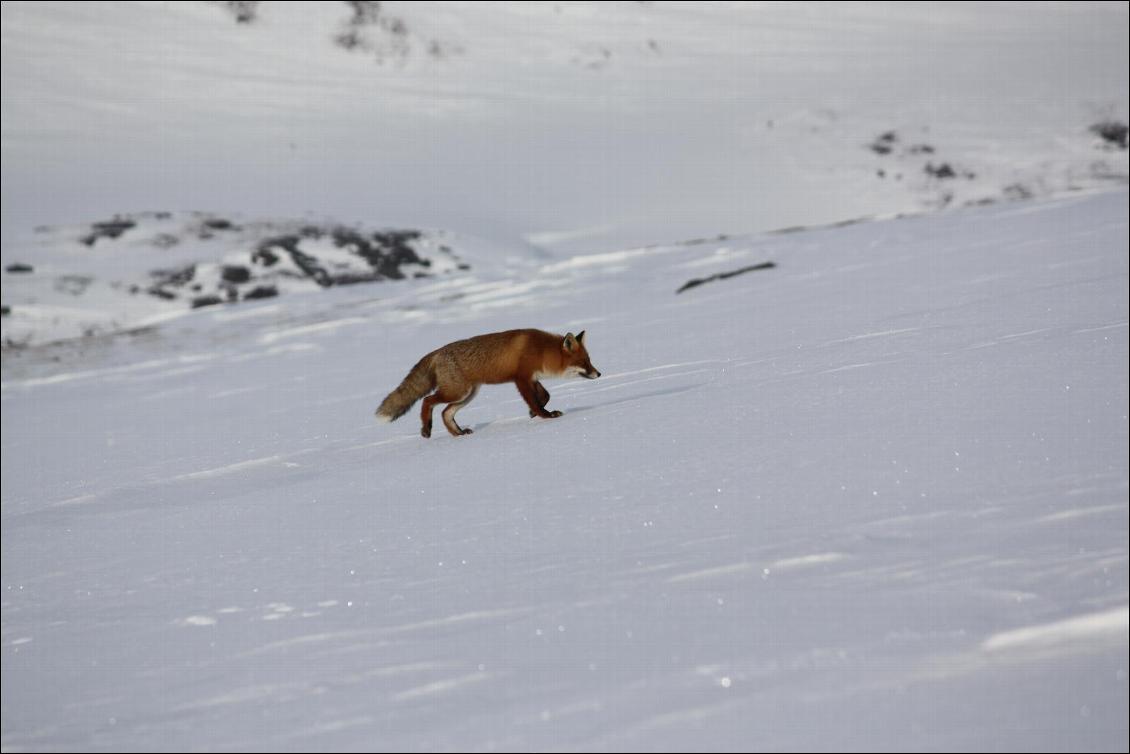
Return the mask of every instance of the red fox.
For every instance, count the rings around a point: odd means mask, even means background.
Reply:
[[[575,336],[571,332],[563,336],[534,329],[521,329],[481,335],[447,344],[423,357],[411,370],[398,387],[385,398],[375,413],[380,421],[394,421],[408,411],[415,402],[423,397],[421,435],[427,439],[431,434],[433,409],[438,402],[447,403],[441,414],[445,426],[453,436],[471,435],[472,429],[460,427],[455,420],[456,413],[474,398],[482,384],[514,383],[528,406],[530,417],[557,418],[562,412],[545,410],[551,396],[541,383],[541,378],[576,375],[595,380],[601,374],[592,364],[584,343],[584,331]]]

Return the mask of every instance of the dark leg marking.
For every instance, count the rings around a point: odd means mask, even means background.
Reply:
[[[421,422],[422,420],[421,435],[425,438],[430,438],[432,427],[432,416],[434,407],[439,400],[436,393],[424,398],[421,409]]]
[[[543,410],[547,405],[550,398],[550,394],[540,381],[534,381],[533,383],[536,401]],[[530,416],[533,417],[536,415],[534,411],[530,410]]]
[[[532,416],[536,415],[542,418],[555,418],[562,415],[560,411],[547,412],[544,407],[538,403],[534,386],[536,382],[527,380],[515,380],[516,386],[529,408]]]

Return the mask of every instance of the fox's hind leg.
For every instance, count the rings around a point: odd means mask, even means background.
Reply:
[[[458,425],[455,420],[455,416],[458,411],[472,400],[473,400],[479,390],[478,386],[474,386],[461,398],[450,403],[443,409],[442,418],[446,428],[454,437],[473,433],[470,428],[463,428]]]
[[[550,394],[540,381],[533,381],[534,395],[537,404],[544,410],[550,398]],[[532,408],[529,413],[531,418],[537,415]]]
[[[431,435],[433,411],[435,406],[439,401],[438,392],[425,397],[422,402],[421,415],[422,426],[421,431],[421,435],[425,438],[430,438]]]

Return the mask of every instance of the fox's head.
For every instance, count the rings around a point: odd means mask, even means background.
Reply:
[[[585,332],[581,331],[576,337],[571,333],[567,334],[562,343],[564,374],[576,374],[591,380],[601,376],[600,372],[593,366],[584,343]]]

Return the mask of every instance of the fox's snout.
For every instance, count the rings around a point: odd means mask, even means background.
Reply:
[[[581,376],[590,379],[595,379],[601,376],[601,373],[594,367],[590,367],[590,369],[582,373]]]

